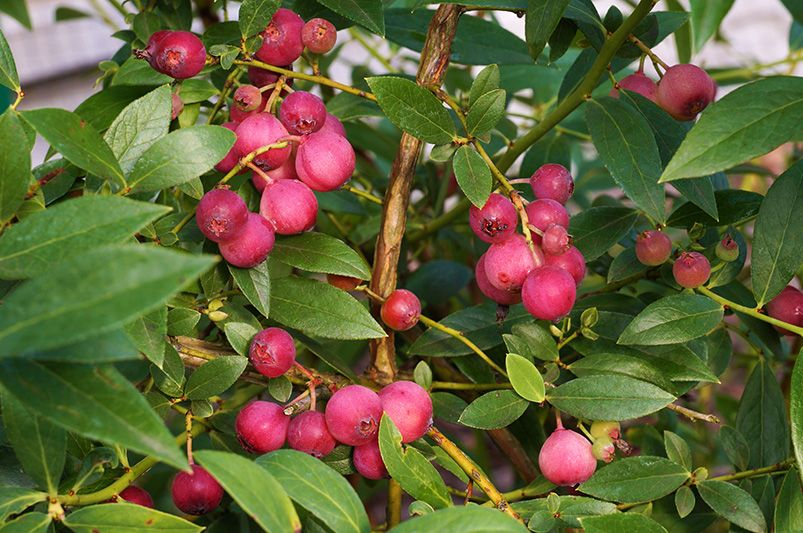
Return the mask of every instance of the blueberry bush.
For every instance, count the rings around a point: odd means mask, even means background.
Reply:
[[[734,1],[627,1],[604,12],[590,0],[474,0],[464,3],[409,0],[109,0],[126,22],[116,55],[99,65],[98,91],[73,110],[28,108],[11,49],[0,33],[0,82],[18,96],[0,116],[0,530],[11,532],[248,531],[541,532],[579,530],[597,532],[803,531],[803,292],[803,160],[803,78],[789,74],[803,57],[803,13],[798,2],[784,1],[792,16],[788,56],[770,64],[711,69],[694,63]],[[667,40],[680,64],[668,64],[653,48]],[[36,138],[50,146],[44,163],[31,165]],[[0,3],[0,9],[27,20],[24,1]],[[498,22],[523,18],[518,35]]]

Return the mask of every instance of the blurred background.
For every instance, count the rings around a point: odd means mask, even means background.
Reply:
[[[106,0],[0,0],[0,26],[7,38],[13,51],[26,97],[20,109],[51,107],[73,109],[97,89],[95,83],[99,76],[98,63],[111,57],[123,43],[111,35],[125,26],[122,14]],[[692,60],[705,68],[722,68],[772,63],[787,58],[790,53],[789,35],[792,19],[780,0],[736,0],[723,22],[721,34],[707,43]],[[339,56],[351,64],[367,64],[378,73],[387,70],[356,43],[352,43]],[[511,13],[500,13],[498,18],[508,29],[523,37],[524,21]],[[670,39],[656,47],[656,52],[670,64],[676,61],[674,40]],[[631,8],[626,1],[594,0],[597,10],[603,15],[610,5],[618,5],[626,14]],[[333,78],[348,82],[351,69],[344,63],[340,68],[333,68]],[[46,146],[39,141],[34,152],[34,162],[41,162],[46,152]],[[801,66],[787,63],[776,68],[776,72],[789,72],[790,68],[801,72]],[[27,20],[20,6],[27,1],[30,18]],[[665,2],[661,0],[655,10],[668,10]],[[341,32],[341,39],[346,40],[348,32]],[[687,8],[689,0],[680,0]],[[796,48],[803,46],[800,38]],[[240,4],[231,1],[232,8]]]

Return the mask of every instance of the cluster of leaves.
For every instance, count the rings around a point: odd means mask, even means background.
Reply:
[[[502,28],[494,17],[463,13],[453,42],[443,95],[418,85],[403,72],[413,72],[433,13],[422,0],[300,0],[288,3],[306,19],[321,15],[361,38],[388,43],[398,74],[354,66],[351,83],[377,100],[332,90],[327,75],[341,48],[316,64],[322,75],[295,87],[319,86],[330,111],[347,124],[349,139],[357,147],[359,184],[371,195],[383,196],[402,130],[434,146],[417,167],[399,284],[416,293],[443,327],[416,331],[398,342],[402,371],[432,392],[436,420],[458,436],[467,428],[504,432],[532,461],[545,439],[551,406],[581,421],[628,420],[626,437],[640,452],[603,467],[571,495],[541,479],[524,487],[512,507],[534,532],[583,527],[586,531],[700,531],[722,518],[747,531],[792,531],[803,527],[803,367],[798,336],[783,339],[758,311],[802,271],[803,239],[796,216],[803,208],[803,162],[792,163],[779,178],[750,190],[731,187],[745,171],[767,177],[765,168],[745,163],[789,141],[799,141],[803,78],[784,76],[722,74],[721,80],[740,85],[706,110],[694,126],[677,122],[649,100],[628,92],[612,99],[606,68],[617,78],[641,56],[628,34],[651,47],[674,34],[680,57],[689,57],[715,34],[732,1],[691,2],[691,14],[673,1],[674,11],[648,13],[653,2],[642,1],[630,17],[613,8],[602,17],[590,0],[474,0],[470,6],[526,13],[524,39]],[[384,491],[388,482],[362,483],[356,490],[341,476],[353,473],[348,447],[339,447],[323,461],[286,449],[253,459],[243,454],[231,427],[238,407],[260,393],[284,403],[305,389],[293,376],[261,381],[247,367],[248,342],[266,325],[280,325],[292,332],[305,365],[341,381],[365,382],[355,371],[371,340],[386,336],[363,300],[321,281],[323,273],[370,280],[369,258],[381,225],[381,206],[344,190],[317,195],[322,213],[315,232],[279,239],[267,263],[246,271],[222,264],[192,221],[196,201],[222,177],[212,169],[234,144],[234,134],[222,127],[220,98],[280,3],[276,0],[243,0],[238,21],[210,22],[202,38],[214,59],[200,77],[176,84],[131,55],[156,29],[189,29],[196,13],[190,0],[132,1],[120,51],[102,66],[102,89],[75,109],[6,110],[0,117],[0,161],[0,386],[3,426],[0,466],[0,530],[46,531],[54,517],[74,531],[129,529],[153,524],[175,531],[198,531],[200,526],[169,513],[106,501],[138,477],[169,510],[169,477],[188,463],[173,434],[183,435],[185,410],[196,417],[195,459],[214,475],[234,503],[208,519],[210,529],[247,529],[251,521],[266,531],[369,531],[370,523],[363,502]],[[517,174],[525,178],[546,161],[575,168],[576,184],[571,232],[591,271],[572,314],[558,325],[535,321],[517,304],[498,322],[496,306],[477,298],[470,267],[482,251],[465,222],[468,205],[482,205],[519,154],[523,154]],[[524,526],[492,508],[455,505],[446,482],[465,485],[470,479],[453,457],[427,440],[403,446],[397,428],[385,417],[380,428],[380,451],[392,478],[415,500],[397,531],[525,531]],[[637,262],[633,247],[638,231],[661,225],[680,247],[704,252],[716,267],[703,292],[678,291],[668,265],[651,269]],[[688,423],[666,406],[677,401],[704,411],[715,409],[725,424],[717,433]],[[12,52],[0,33],[0,84],[21,93]],[[733,263],[717,262],[713,249],[725,231],[734,237],[742,252]],[[229,181],[255,212],[260,199],[245,174]],[[492,478],[501,465],[487,457],[480,438],[473,467]],[[47,162],[32,168],[30,154],[37,134],[52,147]],[[789,41],[799,48],[802,14],[789,2],[795,21]],[[507,369],[507,379],[475,356],[478,349]],[[171,91],[178,91],[186,107],[171,122]],[[24,2],[7,2],[0,8],[25,21]],[[207,20],[223,15],[226,0],[204,7]],[[731,464],[736,474],[710,478],[708,471]],[[527,110],[527,118],[512,120],[513,105]]]

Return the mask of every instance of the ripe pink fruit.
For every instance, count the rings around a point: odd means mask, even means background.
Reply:
[[[338,441],[351,446],[360,446],[376,439],[377,434],[382,414],[382,405],[379,396],[372,390],[360,385],[350,385],[336,391],[327,403],[325,411],[325,418],[327,426],[332,436]]]
[[[536,198],[543,199],[551,199],[561,204],[565,204],[573,193],[574,187],[573,179],[569,171],[563,165],[550,163],[542,166],[530,177],[530,184]]]
[[[578,287],[581,284],[585,276],[586,270],[586,266],[584,257],[580,251],[572,245],[567,251],[559,255],[545,255],[545,265],[557,267],[566,271],[571,275]]]
[[[543,233],[541,246],[546,255],[561,255],[570,249],[572,245],[572,239],[565,227],[557,224],[551,224]]]
[[[234,146],[237,154],[241,158],[260,148],[277,143],[288,135],[287,131],[278,119],[267,113],[258,113],[244,119],[236,129],[237,140]],[[260,168],[266,171],[280,167],[290,156],[292,149],[289,145],[283,148],[274,148],[254,158],[253,163]]]
[[[249,113],[260,109],[263,99],[263,95],[260,91],[259,88],[253,85],[245,84],[237,88],[233,96],[233,107],[244,113]]]
[[[511,292],[516,292],[520,290],[527,276],[536,266],[536,261],[524,237],[519,234],[515,234],[503,242],[491,244],[485,255],[485,269],[487,277],[492,286],[500,290]],[[543,262],[543,255],[536,246],[536,252],[539,256],[540,262]]]
[[[247,72],[247,76],[250,82],[254,85],[261,88],[276,83],[281,75],[277,73],[253,66],[248,68]],[[284,84],[289,87],[293,87],[294,79],[292,78],[286,78]],[[294,67],[291,65],[277,65],[281,68],[292,71]]]
[[[477,284],[481,292],[487,297],[501,305],[512,305],[521,302],[521,297],[520,292],[510,292],[498,289],[491,284],[487,277],[485,263],[485,255],[482,255],[475,266],[475,276]]]
[[[335,190],[348,181],[353,173],[356,165],[356,158],[354,150],[349,142],[344,137],[328,132],[318,132],[305,136],[298,148],[296,159],[296,170],[299,178],[313,190],[324,192]]]
[[[294,341],[291,335],[283,329],[276,327],[269,327],[258,332],[251,341],[249,348],[249,359],[257,371],[266,377],[273,378],[283,375],[292,367],[295,361],[296,353]]]
[[[799,327],[803,327],[803,292],[792,286],[787,286],[773,299],[766,305],[767,314],[772,317],[782,321]],[[787,335],[795,335],[794,333],[782,328],[775,328],[781,333]]]
[[[233,169],[237,164],[239,160],[239,157],[235,147],[233,146],[226,155],[215,167],[218,172],[227,173]],[[233,132],[236,131],[238,124],[234,122],[227,122],[221,125]]]
[[[267,258],[275,243],[275,236],[274,231],[270,223],[258,214],[249,212],[247,221],[243,229],[235,238],[219,243],[220,252],[224,259],[234,266],[242,268],[251,268],[261,263]]]
[[[235,422],[236,435],[244,450],[254,454],[262,454],[279,449],[284,445],[287,436],[290,417],[284,414],[282,406],[274,403],[256,400],[251,402],[238,413]]]
[[[245,201],[236,193],[227,189],[214,189],[204,194],[196,209],[196,222],[200,230],[208,239],[219,243],[230,240],[238,236],[245,229],[249,214]]]
[[[504,241],[514,234],[517,226],[517,212],[512,202],[506,197],[498,193],[492,193],[481,209],[472,205],[469,211],[469,221],[472,231],[484,242],[492,243]]]
[[[117,502],[123,501],[150,508],[154,508],[154,503],[150,494],[145,490],[137,486],[131,485],[119,493]]]
[[[381,306],[381,317],[384,323],[393,330],[400,331],[405,331],[411,329],[418,321],[421,314],[421,303],[417,296],[409,290],[401,289],[397,289],[392,292]]]
[[[643,264],[649,266],[657,266],[666,262],[671,254],[672,248],[672,243],[669,237],[665,233],[655,230],[645,230],[636,237],[635,252],[638,260]]]
[[[714,100],[717,88],[715,83],[703,69],[691,64],[678,64],[667,69],[659,83],[656,93],[656,101],[661,107],[677,120],[688,121],[692,120]]]
[[[298,176],[295,169],[296,145],[293,143],[290,157],[279,167],[266,172],[267,176],[273,180],[298,180]],[[268,181],[262,176],[256,173],[252,173],[252,181],[258,192],[263,193]]]
[[[327,428],[324,414],[316,411],[305,411],[295,417],[290,421],[287,436],[288,445],[293,449],[321,458],[331,453],[336,445],[336,441]]]
[[[220,503],[224,493],[222,486],[202,467],[195,464],[191,465],[192,473],[180,472],[174,478],[171,489],[173,502],[178,509],[184,513],[192,515],[202,515],[213,511]]]
[[[303,183],[297,180],[284,179],[275,181],[264,188],[260,204],[260,214],[271,223],[278,234],[289,235],[301,233],[310,229],[315,225],[318,209],[317,200],[313,192]]]
[[[153,69],[161,73],[177,79],[184,79],[194,77],[203,69],[206,59],[206,50],[200,39],[192,33],[187,31],[159,31],[152,35],[145,50],[139,53],[140,57],[146,58]]]
[[[302,32],[304,25],[304,20],[294,12],[285,8],[280,8],[274,15],[271,21],[262,33],[263,43],[259,50],[255,53],[256,58],[265,63],[276,66],[289,65],[299,58],[303,51]]]
[[[360,446],[355,447],[352,458],[356,471],[367,479],[376,480],[382,479],[388,476],[388,473],[382,458],[377,439],[375,439],[370,442]]]
[[[305,47],[311,52],[317,54],[324,54],[330,51],[334,47],[337,37],[337,32],[335,26],[327,20],[320,18],[313,18],[306,23],[302,30],[302,40]]]
[[[325,121],[321,129],[317,132],[322,133],[326,132],[335,134],[340,136],[346,138],[346,131],[343,125],[337,117],[330,113],[327,113]]]
[[[553,266],[544,266],[533,270],[527,277],[522,288],[522,300],[527,311],[536,318],[550,321],[554,321],[568,314],[574,305],[576,296],[576,285],[571,275],[563,269]]]
[[[636,93],[652,101],[656,99],[657,84],[652,79],[645,75],[641,70],[637,72],[627,76],[618,82],[618,90],[615,86],[610,92],[610,96],[619,99],[619,88]]]
[[[184,103],[180,96],[176,93],[172,93],[171,100],[171,120],[175,120],[180,115],[184,108]]]
[[[543,232],[552,224],[557,224],[562,226],[568,228],[569,224],[569,216],[564,206],[555,200],[547,198],[543,198],[534,201],[527,205],[525,209],[528,216],[528,223]],[[532,236],[534,243],[541,244],[541,236],[534,232]]]
[[[311,93],[304,91],[295,91],[285,98],[280,108],[279,117],[282,123],[287,129],[291,133],[295,135],[306,135],[320,130],[327,119],[327,112],[323,101],[317,96]]]
[[[431,399],[426,390],[416,383],[409,381],[398,381],[385,386],[379,393],[383,409],[399,430],[402,436],[402,442],[407,443],[414,441],[422,437],[432,424],[432,418],[433,408]]]
[[[539,468],[544,476],[555,485],[566,486],[573,486],[589,479],[596,469],[596,460],[592,453],[592,445],[586,438],[576,432],[559,427],[545,441],[539,453]]]
[[[672,269],[675,281],[681,286],[687,288],[695,288],[700,286],[708,280],[711,270],[711,265],[707,258],[698,252],[683,252],[675,262]]]

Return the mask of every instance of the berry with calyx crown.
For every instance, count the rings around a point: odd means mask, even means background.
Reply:
[[[383,410],[381,400],[377,393],[361,385],[350,385],[336,391],[327,402],[325,413],[325,418],[327,426],[332,436],[338,441],[351,446],[359,446],[376,440],[378,430]]]
[[[475,235],[483,241],[489,243],[503,242],[514,234],[517,226],[518,214],[511,200],[499,193],[492,193],[482,208],[478,208],[472,205],[469,211],[469,224]]]
[[[260,148],[280,143],[288,136],[288,132],[278,119],[269,113],[260,112],[248,117],[239,124],[235,131],[237,138],[234,148],[240,159]],[[291,156],[292,148],[289,144],[282,148],[272,148],[254,158],[253,163],[261,169],[267,171],[278,168]]]
[[[666,262],[670,257],[672,250],[672,243],[668,236],[664,233],[656,230],[647,230],[640,233],[636,238],[635,251],[638,261],[647,266],[657,266]]]
[[[542,233],[552,224],[557,224],[567,228],[569,227],[569,216],[564,206],[555,200],[547,198],[538,199],[528,204],[525,209],[528,217],[528,221],[530,225],[536,228]],[[541,243],[541,237],[537,232],[533,232],[532,238],[536,245]]]
[[[557,224],[552,224],[543,232],[541,245],[544,253],[548,255],[560,255],[568,251],[572,246],[572,238],[565,227]]]
[[[279,117],[282,123],[287,129],[289,133],[296,135],[307,135],[315,132],[321,129],[327,119],[327,112],[323,101],[317,96],[311,93],[304,91],[295,91],[286,97],[282,103],[279,113]]]
[[[711,270],[711,265],[707,258],[703,255],[697,252],[682,252],[673,265],[673,275],[676,282],[681,286],[685,288],[696,288],[702,285],[708,280]]]
[[[246,227],[249,215],[246,203],[237,193],[227,189],[214,189],[203,195],[196,209],[196,222],[200,230],[209,240],[219,243],[233,239],[239,235]]]
[[[249,359],[256,370],[261,374],[270,378],[276,378],[286,373],[295,363],[296,353],[295,343],[292,336],[286,330],[276,327],[269,327],[258,332],[251,341],[249,348]]]
[[[730,234],[725,234],[721,240],[717,245],[715,249],[716,256],[722,261],[727,262],[732,262],[738,259],[740,252],[739,245]]]
[[[136,56],[146,59],[154,70],[176,79],[184,79],[191,78],[199,74],[204,67],[206,60],[206,50],[201,40],[193,33],[186,31],[175,31],[164,30],[153,33],[150,38],[145,50],[135,52]]]
[[[486,273],[485,260],[485,254],[479,258],[475,267],[475,279],[480,290],[484,295],[500,305],[510,306],[521,302],[521,292],[511,292],[498,289],[491,284]]]
[[[620,439],[621,427],[619,422],[615,421],[594,421],[589,430],[589,431],[593,438],[607,437],[611,439]]]
[[[392,292],[381,306],[380,314],[383,321],[387,326],[396,331],[405,331],[410,329],[417,324],[421,314],[421,303],[417,296],[409,290],[401,289],[397,289]]]
[[[304,46],[302,39],[302,33],[304,25],[303,19],[290,9],[280,8],[273,16],[271,21],[262,33],[263,42],[259,50],[255,54],[256,58],[265,63],[276,66],[289,65],[298,59],[303,52]]]
[[[337,31],[334,25],[326,19],[320,18],[313,18],[306,23],[302,30],[302,40],[305,47],[311,52],[317,54],[324,54],[332,50],[337,40]]]
[[[550,199],[556,201],[561,204],[565,204],[572,195],[574,188],[574,184],[573,179],[569,171],[563,165],[550,163],[542,166],[534,172],[529,181],[535,197],[539,199]]]
[[[715,82],[703,69],[691,64],[678,64],[667,69],[660,81],[656,93],[656,103],[677,120],[686,121],[691,121],[713,101],[716,95],[717,87]]]

